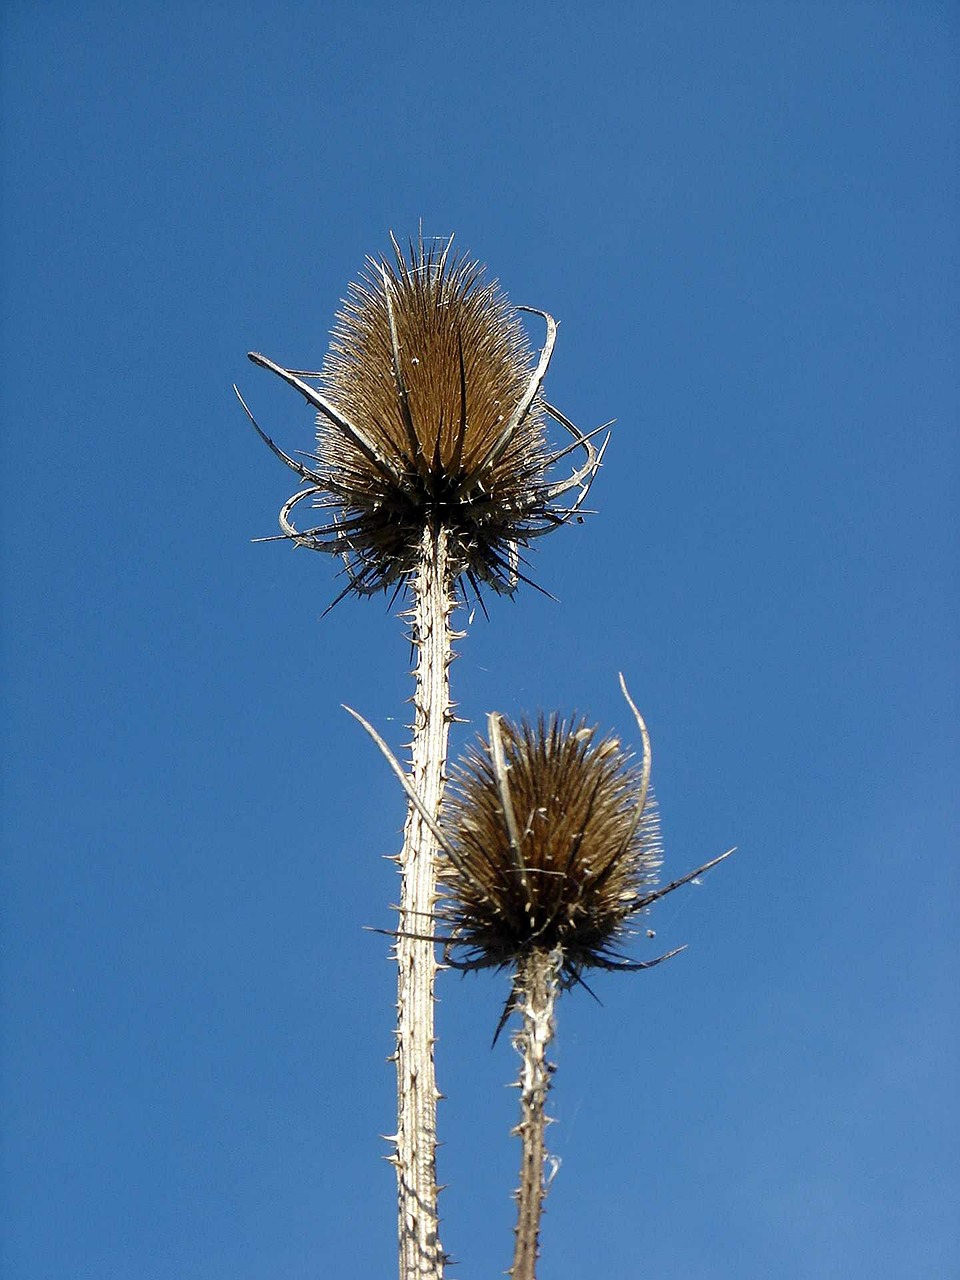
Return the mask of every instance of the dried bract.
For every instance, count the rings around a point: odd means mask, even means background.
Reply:
[[[541,718],[534,725],[523,720],[518,727],[491,716],[489,738],[473,746],[452,776],[442,824],[456,859],[449,859],[440,876],[451,897],[454,947],[465,955],[465,967],[505,966],[531,950],[560,951],[568,983],[586,967],[634,967],[619,954],[631,921],[656,878],[662,857],[655,804],[644,785],[644,771],[614,737],[601,737],[581,719]]]
[[[308,465],[297,464],[265,437],[275,453],[298,472],[305,486],[281,510],[282,535],[301,545],[343,556],[354,591],[368,594],[404,580],[414,570],[424,528],[447,528],[454,576],[510,594],[521,578],[519,549],[566,521],[580,508],[604,452],[543,398],[541,387],[554,347],[556,323],[547,313],[537,311],[547,325],[544,346],[535,362],[517,312],[531,308],[514,308],[476,260],[451,254],[452,240],[429,248],[422,240],[405,256],[394,241],[395,261],[370,259],[340,311],[322,370],[316,376],[285,369],[257,354],[250,357],[297,388],[318,409],[318,446]],[[330,513],[327,523],[313,529],[294,529],[291,518],[293,507],[307,497]],[[548,476],[554,464],[577,448],[583,451],[583,466],[558,484]],[[571,434],[573,443],[551,454],[544,429],[547,415]]]

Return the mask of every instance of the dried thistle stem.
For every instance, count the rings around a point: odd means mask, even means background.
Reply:
[[[521,1058],[520,1087],[521,1120],[515,1131],[521,1140],[521,1161],[519,1186],[515,1196],[518,1206],[513,1265],[509,1273],[514,1280],[535,1280],[539,1246],[539,1230],[546,1190],[544,1179],[546,1113],[545,1108],[553,1067],[547,1060],[547,1050],[555,1029],[554,1010],[560,987],[562,956],[560,952],[533,948],[519,961],[514,981],[515,1004],[522,1016],[522,1024],[513,1041]]]
[[[395,1162],[398,1181],[399,1280],[442,1280],[444,1257],[439,1235],[436,1168],[436,1114],[438,1097],[434,1059],[434,1008],[437,965],[434,944],[426,938],[436,902],[436,839],[416,806],[410,804],[401,855],[402,890],[396,954],[398,965],[398,1015],[396,1060],[398,1104]],[[412,786],[436,822],[443,790],[451,709],[449,690],[449,667],[453,657],[450,618],[454,604],[447,531],[442,525],[424,529],[413,585],[412,625],[417,656],[412,753]]]

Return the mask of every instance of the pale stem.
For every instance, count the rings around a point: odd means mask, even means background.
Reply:
[[[545,1108],[553,1068],[545,1056],[555,1028],[554,1013],[559,987],[561,954],[536,948],[519,961],[514,983],[516,1006],[522,1017],[522,1026],[514,1038],[514,1044],[521,1058],[520,1095],[521,1118],[515,1132],[520,1137],[522,1148],[519,1186],[515,1196],[518,1208],[513,1265],[509,1273],[513,1280],[535,1280],[539,1246],[539,1230],[546,1190],[544,1178],[546,1113]]]
[[[438,1097],[434,1059],[434,994],[437,965],[434,944],[430,941],[436,897],[436,840],[417,808],[411,804],[406,822],[401,860],[402,887],[396,955],[398,964],[398,1015],[396,1061],[398,1097],[398,1124],[394,1159],[398,1181],[399,1280],[441,1280],[445,1261],[439,1235],[436,1166],[436,1117]],[[443,791],[451,708],[449,696],[449,668],[452,657],[451,615],[453,603],[446,530],[425,529],[413,590],[412,624],[416,658],[411,783],[436,823]]]

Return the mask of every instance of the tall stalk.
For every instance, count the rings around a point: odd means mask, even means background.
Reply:
[[[516,1131],[521,1141],[520,1181],[516,1195],[517,1217],[513,1263],[510,1273],[512,1280],[535,1280],[537,1259],[539,1255],[539,1231],[545,1194],[544,1169],[546,1154],[545,1132],[548,1121],[545,1110],[553,1068],[545,1056],[555,1029],[555,1006],[559,992],[563,957],[561,951],[535,948],[519,959],[514,984],[516,1006],[522,1017],[521,1027],[514,1037],[514,1044],[521,1058],[519,1083],[521,1119]]]
[[[438,1097],[434,1057],[434,1011],[437,964],[431,933],[436,896],[436,841],[417,807],[410,805],[401,855],[402,888],[396,953],[398,974],[396,1073],[398,1118],[394,1155],[398,1184],[399,1269],[401,1280],[442,1280],[444,1261],[439,1232],[436,1166],[436,1117]],[[442,526],[425,528],[413,584],[412,623],[416,658],[411,780],[426,809],[436,820],[442,799],[450,722],[449,667],[452,660],[451,613],[454,605],[446,529]]]

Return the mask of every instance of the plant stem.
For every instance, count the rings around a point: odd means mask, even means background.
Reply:
[[[442,1280],[445,1258],[439,1238],[436,1168],[436,1114],[438,1098],[434,1060],[434,993],[437,965],[434,944],[424,938],[434,932],[433,914],[436,898],[436,841],[412,804],[407,815],[401,859],[402,889],[396,954],[398,965],[398,1018],[396,1060],[398,1099],[398,1121],[395,1160],[398,1182],[399,1280]],[[438,816],[444,786],[449,726],[452,717],[449,693],[449,667],[452,660],[451,613],[454,605],[446,529],[428,527],[424,532],[413,590],[412,623],[416,658],[411,783],[434,819]]]
[[[522,1149],[519,1187],[515,1196],[518,1208],[513,1265],[509,1273],[513,1280],[535,1280],[539,1245],[539,1230],[546,1190],[543,1173],[545,1155],[546,1103],[553,1067],[547,1060],[546,1053],[555,1029],[554,1011],[559,989],[561,954],[533,948],[519,960],[514,982],[517,1005],[524,1019],[513,1043],[521,1057],[520,1087],[521,1119],[515,1131],[521,1138]]]

